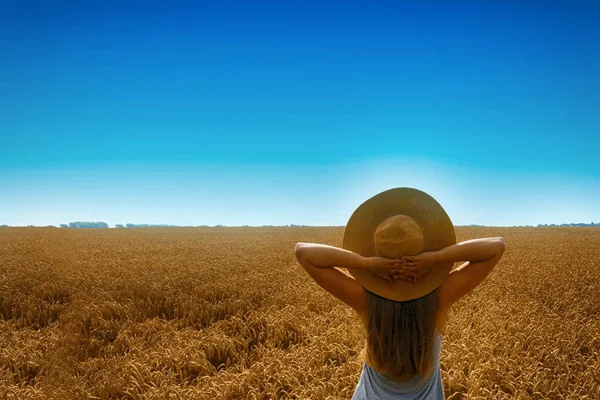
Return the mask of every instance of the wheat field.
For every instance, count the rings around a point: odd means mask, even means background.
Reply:
[[[296,261],[292,249],[297,241],[342,245],[343,228],[269,227],[253,228],[88,229],[0,228],[0,399],[351,399],[362,365],[357,355],[364,340],[358,320],[351,309],[318,287]],[[441,364],[446,399],[600,399],[600,227],[498,228],[457,227],[458,240],[503,235],[508,247],[503,259],[486,281],[453,307],[444,331]]]

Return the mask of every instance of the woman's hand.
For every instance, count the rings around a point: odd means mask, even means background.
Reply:
[[[394,279],[399,279],[412,280],[408,273],[400,272],[394,273],[393,270],[400,267],[401,259],[391,259],[382,257],[373,257],[365,258],[364,266],[364,270],[368,271],[387,281],[389,284],[393,284]]]
[[[436,252],[427,252],[414,256],[406,256],[402,257],[396,268],[392,270],[393,275],[395,279],[403,279],[407,275],[411,276],[412,282],[415,283],[418,278],[426,273],[438,263]]]

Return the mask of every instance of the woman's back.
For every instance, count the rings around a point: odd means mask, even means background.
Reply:
[[[399,400],[406,399],[444,399],[444,395],[441,377],[440,362],[440,354],[442,342],[441,335],[438,330],[434,342],[434,348],[432,354],[432,361],[433,369],[432,373],[425,377],[419,376],[415,376],[410,380],[402,382],[390,379],[381,374],[364,362],[363,369],[352,400],[380,399],[387,400],[395,399]]]

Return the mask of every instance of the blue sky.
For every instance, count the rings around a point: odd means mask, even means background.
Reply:
[[[77,220],[134,223],[254,225],[271,224],[344,225],[356,206],[376,193],[394,187],[416,187],[436,197],[456,224],[514,225],[600,221],[600,18],[600,2],[294,1],[215,2],[23,1],[0,4],[0,225],[56,225]]]

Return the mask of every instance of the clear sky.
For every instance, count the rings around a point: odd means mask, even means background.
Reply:
[[[0,225],[42,225],[84,221],[194,225],[254,225],[273,224],[344,225],[355,208],[370,196],[393,187],[414,187],[430,193],[442,204],[455,224],[514,225],[600,221],[600,2],[501,1],[225,1],[18,1],[0,4]]]

